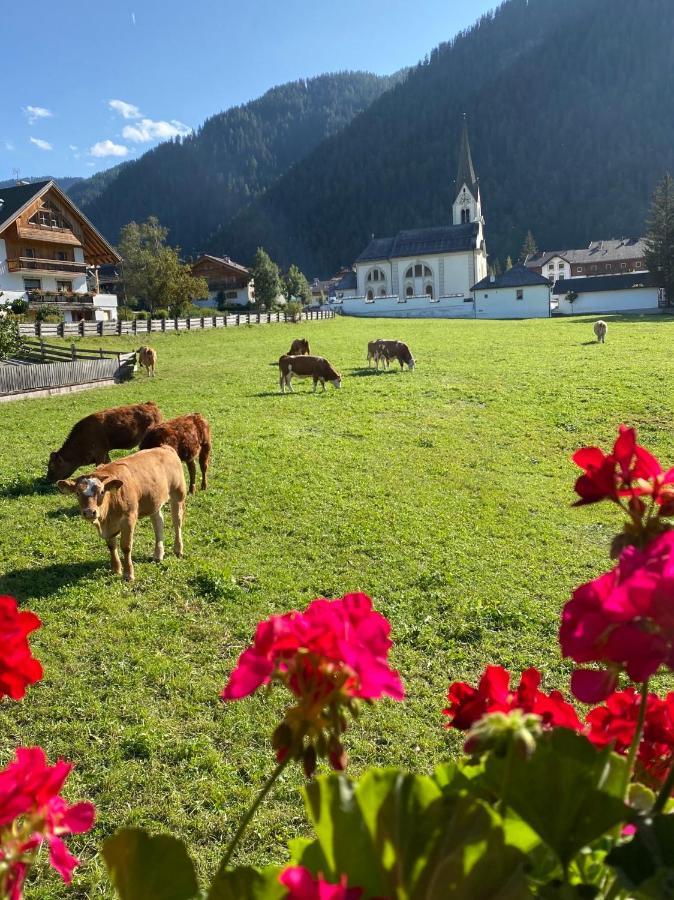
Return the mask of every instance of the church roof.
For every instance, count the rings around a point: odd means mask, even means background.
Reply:
[[[357,288],[357,280],[356,271],[350,270],[345,273],[338,282],[335,287],[336,290],[349,290]]]
[[[464,252],[475,249],[480,224],[474,222],[469,224],[441,226],[400,231],[395,237],[373,239],[356,260],[357,263],[378,260],[402,258],[444,253]]]
[[[570,292],[581,293],[590,293],[641,288],[651,288],[658,287],[658,279],[653,273],[647,272],[629,273],[584,277],[558,280],[553,289],[553,295],[564,295]]]
[[[477,198],[478,189],[478,185],[472,158],[468,133],[468,128],[466,119],[464,117],[464,122],[461,143],[456,183],[456,188],[458,192],[465,183],[475,198]]]
[[[532,271],[523,265],[517,265],[504,272],[492,280],[492,276],[488,276],[477,283],[471,288],[472,292],[486,289],[507,288],[513,288],[540,285],[551,285],[550,281],[537,273]]]

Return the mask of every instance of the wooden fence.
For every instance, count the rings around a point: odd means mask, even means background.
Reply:
[[[22,323],[18,326],[22,336],[48,337],[91,336],[109,336],[131,334],[145,335],[149,333],[233,327],[245,325],[256,325],[291,322],[294,318],[282,312],[275,313],[248,313],[167,319],[135,319],[131,321],[114,321],[59,323]],[[335,311],[324,311],[302,312],[299,319],[302,322],[335,318]]]
[[[0,401],[27,396],[61,392],[83,385],[95,386],[101,383],[111,383],[123,380],[132,373],[135,361],[135,354],[121,354],[121,359],[115,354],[87,358],[67,359],[42,363],[19,360],[13,360],[0,365]]]

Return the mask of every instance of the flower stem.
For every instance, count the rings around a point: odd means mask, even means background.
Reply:
[[[623,798],[627,799],[630,784],[636,761],[638,751],[643,735],[647,704],[648,702],[648,680],[643,682],[641,690],[641,701],[639,709],[636,729],[627,755],[627,765],[623,788]]]
[[[216,876],[216,879],[225,873],[231,858],[241,839],[259,807],[278,779],[290,760],[290,754],[288,754],[283,761],[279,763],[266,781],[242,820],[233,838],[227,847]]]
[[[659,792],[653,807],[651,815],[654,815],[662,812],[671,794],[674,787],[674,763],[669,771],[665,780]]]

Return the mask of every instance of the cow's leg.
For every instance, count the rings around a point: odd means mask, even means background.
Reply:
[[[118,534],[108,537],[106,542],[110,552],[110,559],[112,571],[116,575],[121,575],[122,571],[122,567],[118,552]]]
[[[292,374],[290,371],[286,376],[286,385],[288,389],[289,392],[294,392],[291,381],[292,381]]]
[[[154,560],[157,562],[161,562],[164,558],[164,542],[163,538],[164,532],[164,521],[162,509],[160,507],[151,517],[155,537]]]
[[[189,493],[193,495],[196,491],[196,467],[194,459],[192,459],[187,461],[187,466],[189,473]]]
[[[199,462],[202,478],[201,487],[202,491],[207,489],[207,473],[209,465],[211,446],[209,442],[202,444],[199,456]]]
[[[121,529],[121,545],[123,557],[123,571],[125,580],[130,582],[134,580],[134,569],[132,560],[133,538],[136,521],[135,517],[130,516],[127,520],[123,522]]]
[[[180,559],[183,555],[182,525],[184,510],[184,498],[177,493],[172,493],[170,499],[172,520],[174,532],[174,553]]]
[[[325,392],[326,390],[325,383],[325,379],[321,378],[320,381],[322,387],[322,391]]]
[[[279,381],[279,385],[281,393],[285,393],[285,378],[284,374],[280,371]]]
[[[317,389],[318,381],[318,379],[315,375],[313,378],[313,393],[315,393]]]

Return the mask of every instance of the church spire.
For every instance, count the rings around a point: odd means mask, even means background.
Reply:
[[[464,185],[468,188],[475,199],[478,197],[478,186],[471,152],[468,132],[467,117],[464,112],[464,118],[457,176],[456,183],[456,190],[460,192]]]

